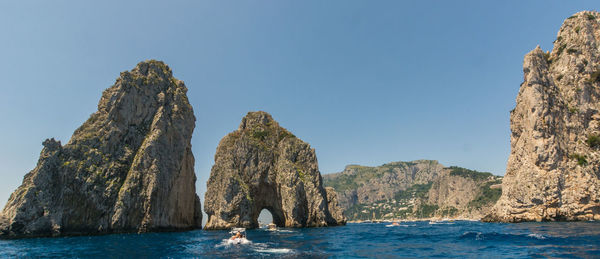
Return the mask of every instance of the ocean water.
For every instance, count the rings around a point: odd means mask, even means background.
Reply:
[[[0,240],[0,257],[7,257],[134,258],[201,257],[232,258],[354,258],[377,257],[387,258],[404,257],[419,257],[516,258],[520,257],[593,258],[600,258],[600,223],[592,222],[557,223],[531,223],[509,224],[457,221],[434,224],[427,222],[415,222],[401,223],[401,226],[388,226],[388,223],[354,224],[339,227],[296,229],[281,229],[277,231],[259,230],[248,230],[247,235],[251,243],[240,245],[228,245],[225,238],[229,237],[228,231],[194,231],[174,233],[119,234],[112,235],[8,240]]]

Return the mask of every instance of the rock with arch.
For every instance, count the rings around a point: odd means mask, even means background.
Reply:
[[[314,149],[278,124],[267,112],[249,112],[243,119],[238,129],[224,137],[218,145],[205,196],[205,210],[209,219],[204,229],[226,229],[234,227],[258,228],[258,217],[262,209],[267,209],[273,217],[273,223],[280,227],[319,227],[341,225],[347,223],[345,218],[335,204],[328,204],[328,200],[336,200],[334,191],[328,193],[323,186]]]

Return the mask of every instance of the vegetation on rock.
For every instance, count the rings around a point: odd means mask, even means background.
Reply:
[[[516,99],[516,106],[510,117],[511,127],[511,150],[503,183],[502,195],[485,221],[519,222],[528,221],[557,221],[600,220],[599,199],[600,201],[600,161],[598,157],[597,149],[600,144],[598,138],[600,106],[600,87],[597,83],[600,79],[600,54],[598,50],[600,29],[599,13],[594,11],[582,11],[565,20],[558,33],[551,55],[553,62],[549,64],[545,61],[545,53],[539,46],[524,56],[523,65],[524,79]],[[560,55],[566,48],[568,53],[577,55]]]
[[[426,160],[419,160],[408,162],[395,162],[376,167],[353,165],[347,166],[343,172],[334,174],[324,175],[324,185],[335,187],[346,215],[351,220],[392,219],[413,219],[435,217],[477,217],[483,211],[487,211],[499,197],[500,188],[490,189],[492,185],[499,183],[500,178],[489,173],[476,171],[454,166],[445,168],[436,161]],[[472,187],[477,189],[462,194],[451,190],[470,188]],[[444,200],[446,195],[455,196],[461,201],[457,207],[456,200]]]
[[[104,91],[98,105],[98,110],[75,131],[69,142],[65,146],[51,138],[43,142],[43,146],[37,166],[24,177],[23,183],[11,196],[2,213],[7,222],[0,230],[0,236],[9,237],[54,236],[77,234],[96,234],[120,232],[137,232],[192,229],[201,227],[200,202],[195,192],[194,158],[191,152],[191,138],[195,123],[195,117],[186,95],[187,89],[182,81],[173,78],[171,69],[163,62],[150,60],[138,64],[133,70],[123,72],[113,86]]]
[[[336,191],[332,189],[324,189],[314,149],[278,124],[267,112],[249,112],[242,120],[238,129],[224,137],[219,144],[205,194],[205,210],[209,217],[205,229],[228,229],[232,227],[240,227],[253,228],[258,227],[258,215],[263,209],[267,209],[272,213],[274,223],[281,227],[316,227],[342,225],[346,220],[338,206]]]

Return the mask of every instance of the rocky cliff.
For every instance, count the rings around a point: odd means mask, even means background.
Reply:
[[[525,56],[523,65],[524,81],[521,85],[516,101],[516,108],[510,113],[511,135],[511,151],[503,184],[503,193],[492,213],[484,219],[487,221],[519,222],[524,221],[585,220],[600,220],[600,69],[600,13],[585,11],[576,14],[566,19],[561,27],[551,52],[543,52],[539,46]]]
[[[323,186],[314,149],[282,127],[266,112],[250,112],[243,119],[238,129],[224,137],[219,143],[205,194],[205,211],[209,217],[205,229],[226,229],[234,227],[258,228],[257,218],[262,209],[270,210],[275,225],[282,227],[315,227],[345,224],[345,219],[335,206],[335,192],[327,192]],[[327,201],[333,201],[330,205]]]
[[[500,196],[500,177],[488,173],[484,173],[457,167],[445,167],[436,161],[428,160],[419,160],[408,162],[394,162],[375,167],[352,165],[347,166],[343,172],[323,176],[325,185],[335,187],[341,207],[350,220],[381,219],[414,219],[436,217],[479,219],[488,211]]]
[[[158,61],[146,61],[138,64],[133,70],[122,73],[113,86],[104,91],[98,105],[98,110],[76,131],[65,146],[51,138],[43,142],[43,146],[37,166],[25,176],[22,184],[11,196],[2,213],[3,221],[0,225],[1,237],[51,236],[81,234],[96,234],[118,232],[138,232],[201,228],[201,216],[200,203],[195,191],[194,159],[190,142],[195,124],[195,117],[186,95],[187,89],[183,82],[174,78],[169,67]]]
[[[325,185],[333,187],[338,193],[340,205],[346,209],[356,204],[367,204],[382,200],[386,200],[393,199],[395,195],[398,191],[404,190],[416,184],[426,184],[432,182],[438,175],[443,170],[444,166],[435,161],[425,160],[418,160],[410,162],[393,162],[376,167],[372,167],[356,165],[348,165],[342,172],[324,175]]]

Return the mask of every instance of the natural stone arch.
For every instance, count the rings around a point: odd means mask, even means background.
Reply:
[[[250,112],[242,121],[238,129],[224,137],[217,148],[214,165],[208,182],[205,197],[205,210],[208,215],[207,229],[224,229],[235,227],[258,228],[258,217],[262,209],[267,208],[273,216],[274,222],[278,227],[306,227],[329,226],[345,224],[345,219],[338,208],[330,208],[328,201],[335,200],[335,192],[327,193],[323,186],[314,149],[282,127],[266,112]],[[335,211],[334,217],[330,211]]]
[[[273,223],[280,227],[285,227],[285,214],[282,208],[280,195],[277,194],[276,187],[272,183],[266,182],[261,182],[257,188],[252,188],[255,194],[252,199],[252,206],[250,206],[249,217],[249,224],[244,224],[243,227],[255,228],[259,227],[258,218],[262,210],[264,209],[268,210],[271,214],[273,219]],[[245,210],[240,210],[240,214],[244,214]]]
[[[271,216],[272,220],[272,222],[265,222],[268,223],[272,223],[279,227],[284,227],[285,223],[282,210],[275,210],[271,207],[265,207],[261,209],[260,209],[258,214],[254,218],[253,216],[254,222],[258,222],[258,220],[263,211],[267,211]]]

